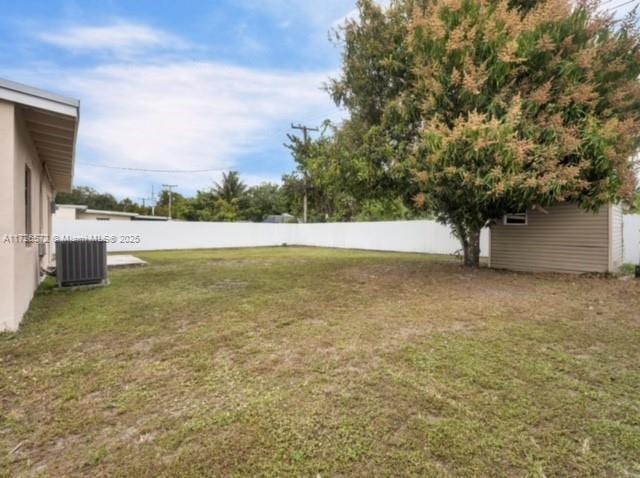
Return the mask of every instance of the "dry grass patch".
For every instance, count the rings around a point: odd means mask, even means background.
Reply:
[[[40,289],[20,333],[0,335],[0,471],[7,476],[64,475],[119,476],[302,475],[403,475],[604,476],[640,474],[640,373],[640,282],[588,277],[519,274],[487,270],[467,271],[448,258],[408,254],[289,248],[144,253],[148,267],[112,272],[111,287],[71,293],[56,291],[49,282]]]

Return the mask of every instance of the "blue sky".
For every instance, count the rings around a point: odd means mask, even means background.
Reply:
[[[198,189],[208,188],[221,172],[171,175],[116,171],[88,166],[92,164],[157,169],[237,169],[249,184],[276,180],[295,166],[283,144],[292,121],[316,125],[326,118],[339,119],[344,113],[337,110],[321,85],[339,72],[340,50],[328,41],[328,31],[354,14],[354,0],[328,0],[313,3],[305,0],[165,1],[14,1],[0,0],[0,77],[61,93],[81,100],[81,119],[76,160],[75,185],[88,185],[121,197],[149,197],[151,186],[169,182],[179,185],[177,191],[190,195]]]
[[[340,49],[328,41],[329,31],[355,15],[355,0],[220,0],[216,1],[122,0],[0,0],[0,76],[81,99],[81,117],[74,184],[92,186],[99,190],[136,199],[150,196],[152,184],[157,189],[164,183],[178,184],[177,191],[189,195],[211,186],[224,170],[237,169],[248,184],[279,180],[282,174],[293,170],[294,164],[284,145],[291,121],[315,126],[327,118],[336,120],[344,116],[321,88],[324,82],[340,73]],[[192,174],[158,174],[108,170],[90,164],[156,169],[219,169],[215,172]],[[620,17],[632,4],[616,11]]]

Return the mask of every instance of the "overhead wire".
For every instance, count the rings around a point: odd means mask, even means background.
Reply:
[[[229,168],[221,168],[199,169],[188,170],[180,169],[157,169],[139,168],[119,166],[106,165],[102,164],[88,163],[79,163],[79,164],[85,166],[119,170],[134,171],[139,172],[162,173],[188,173],[186,174],[195,173],[199,173],[214,172],[225,171]]]

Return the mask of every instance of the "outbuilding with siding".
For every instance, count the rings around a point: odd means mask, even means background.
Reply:
[[[612,204],[601,207],[596,213],[586,211],[574,203],[562,203],[549,208],[530,210],[525,213],[506,215],[491,226],[490,237],[490,267],[522,271],[584,273],[590,272],[605,273],[615,273],[623,264],[623,212],[621,206]]]

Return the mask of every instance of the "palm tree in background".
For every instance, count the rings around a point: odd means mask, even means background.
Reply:
[[[212,191],[214,196],[218,199],[222,199],[230,203],[241,198],[245,193],[248,187],[241,180],[237,171],[230,171],[227,173],[223,173],[221,183],[215,182]]]

